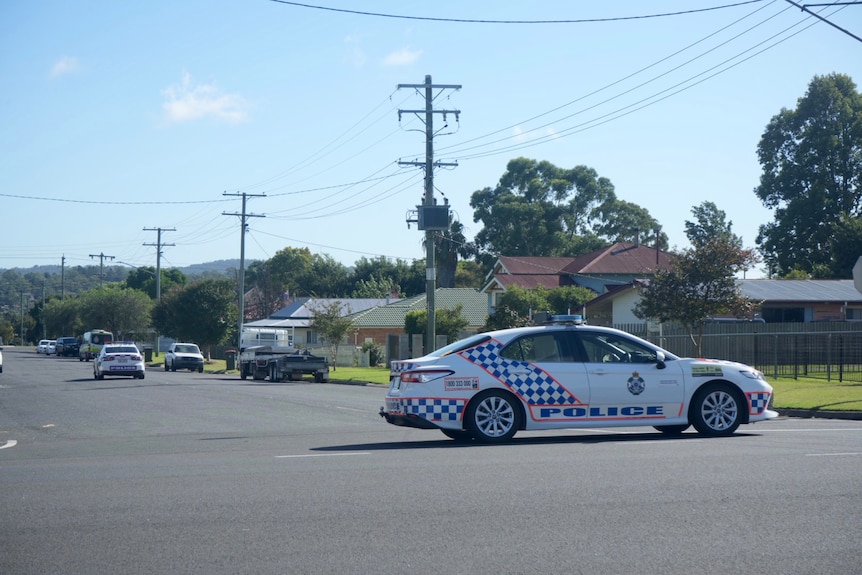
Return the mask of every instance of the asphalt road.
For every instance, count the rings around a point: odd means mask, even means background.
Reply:
[[[437,432],[389,427],[376,414],[385,394],[383,387],[242,381],[234,376],[148,370],[146,379],[93,379],[91,364],[6,347],[0,389],[0,574],[364,574],[368,573],[523,574],[860,574],[862,567],[862,426],[859,421],[783,419],[743,427],[733,438],[707,439],[692,433],[669,439],[648,428],[520,433],[512,444],[500,446],[458,445]]]

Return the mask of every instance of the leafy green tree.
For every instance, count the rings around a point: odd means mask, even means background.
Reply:
[[[125,280],[125,286],[132,289],[136,289],[148,294],[151,298],[155,300],[157,295],[156,291],[156,271],[154,267],[148,266],[143,266],[131,270]],[[174,285],[184,285],[188,282],[185,276],[179,269],[161,269],[160,274],[161,278],[159,287],[161,293],[165,293],[171,289]]]
[[[378,278],[373,275],[367,280],[359,280],[351,295],[352,298],[383,298],[397,290],[393,278]]]
[[[307,293],[321,297],[344,297],[350,290],[350,274],[348,268],[327,254],[313,254],[311,264],[311,270],[305,284]]]
[[[653,238],[657,239],[660,249],[667,249],[668,243],[668,237],[661,229],[660,224],[649,213],[646,209],[633,203],[611,197],[593,210],[594,220],[592,231],[599,239],[606,240],[610,242],[636,242],[643,238]],[[584,233],[585,239],[589,237],[590,233]],[[600,249],[601,245],[595,248]]]
[[[404,260],[398,260],[392,261],[384,256],[371,259],[363,257],[355,263],[354,271],[350,279],[353,283],[355,289],[363,283],[385,282],[391,279],[393,288],[403,295],[410,296],[425,292],[425,277],[424,260],[417,260],[412,265]]]
[[[77,302],[83,329],[105,329],[112,332],[118,340],[146,330],[151,326],[151,313],[153,302],[148,295],[138,290],[121,287],[117,285],[110,285],[103,288],[90,290],[79,295]]]
[[[476,234],[475,243],[478,259],[486,266],[490,266],[499,254],[533,256],[567,256],[583,254],[605,246],[610,242],[634,238],[636,233],[655,234],[665,246],[668,238],[660,232],[660,225],[642,207],[617,199],[611,180],[599,176],[594,169],[579,165],[571,169],[560,168],[546,161],[518,158],[511,161],[496,187],[479,190],[472,194],[470,204],[474,211],[474,222],[482,222],[483,228]]]
[[[331,363],[333,371],[336,370],[336,360],[339,347],[342,341],[351,330],[353,326],[352,321],[346,316],[350,314],[349,308],[341,302],[336,300],[328,304],[322,303],[312,307],[313,316],[310,327],[323,337],[329,346],[332,359]]]
[[[65,299],[51,298],[46,304],[42,312],[46,325],[51,326],[52,333],[57,336],[78,336],[85,331],[81,318],[79,309],[80,307],[77,298],[69,298]]]
[[[473,255],[474,250],[472,244],[468,243],[464,233],[464,227],[462,223],[453,219],[450,213],[449,229],[434,234],[434,241],[436,253],[437,273],[437,287],[455,288],[459,257],[467,258]]]
[[[862,98],[850,76],[835,73],[825,76],[815,76],[794,110],[784,109],[770,120],[758,144],[758,157],[763,170],[759,185],[754,191],[765,207],[773,210],[774,221],[760,226],[757,243],[771,273],[783,275],[795,269],[807,272],[816,277],[837,277],[843,266],[831,260],[830,240],[842,216],[855,218],[860,216],[862,189]]]
[[[743,297],[735,278],[736,274],[747,270],[757,261],[753,251],[741,248],[736,242],[726,237],[708,240],[673,257],[672,269],[658,270],[646,286],[641,288],[641,299],[633,311],[637,317],[662,322],[674,321],[684,325],[699,355],[701,348],[704,322],[709,317],[727,314],[746,317],[752,313],[755,303]]]
[[[470,260],[462,260],[458,262],[455,277],[455,287],[463,288],[465,287],[478,289],[484,286],[486,271],[476,261]]]
[[[11,344],[14,339],[14,329],[12,325],[11,321],[5,318],[0,318],[0,342],[7,344]]]
[[[862,218],[842,214],[838,221],[833,226],[833,233],[830,239],[830,248],[831,258],[830,277],[847,279],[852,277],[852,270],[858,259],[862,254]]]
[[[684,221],[686,235],[694,247],[702,246],[710,241],[718,239],[728,241],[733,244],[741,247],[743,242],[741,237],[732,232],[732,222],[726,221],[726,213],[718,208],[714,202],[706,201],[692,208],[692,213],[695,217],[695,221]]]
[[[514,286],[509,288],[501,296],[494,313],[490,315],[486,323],[485,330],[492,330],[527,326],[533,323],[532,315],[538,312],[549,312],[556,314],[578,313],[582,305],[595,297],[595,293],[586,288],[575,286],[567,286],[551,289],[540,287],[533,289],[527,289]]]
[[[455,341],[459,338],[460,334],[469,324],[468,320],[462,315],[463,308],[460,304],[451,309],[441,308],[435,310],[435,333],[438,335],[445,335],[449,343]],[[427,310],[412,310],[405,315],[405,332],[410,336],[418,334],[425,335],[427,324]]]
[[[236,284],[230,280],[207,279],[193,282],[185,286],[175,286],[169,293],[164,295],[153,311],[153,324],[160,333],[178,340],[195,342],[206,349],[207,358],[211,358],[211,345],[226,343],[235,325],[238,312],[237,305]]]

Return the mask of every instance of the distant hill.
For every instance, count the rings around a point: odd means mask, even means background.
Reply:
[[[60,265],[39,265],[28,268],[0,269],[0,314],[9,314],[11,310],[20,310],[22,301],[26,300],[28,308],[43,297],[57,296],[62,293],[73,295],[98,287],[102,282],[109,283],[124,282],[133,268],[121,265],[107,265],[101,270],[99,265],[75,266],[66,266],[64,274]],[[178,268],[185,276],[188,281],[226,277],[231,278],[237,277],[240,263],[239,259],[227,259]],[[246,261],[247,266],[252,262]]]
[[[240,259],[225,259],[176,268],[188,277],[192,277],[213,272],[222,273],[232,270],[238,270],[240,266]],[[22,275],[26,274],[51,275],[60,275],[62,271],[60,265],[38,265],[27,268],[19,267],[4,269],[0,269],[0,273],[7,271],[12,271]],[[105,268],[113,268],[120,271],[125,270],[126,272],[131,269],[127,266],[115,265],[106,265]],[[72,267],[87,269],[92,268],[98,269],[99,266],[66,266],[67,271]],[[247,260],[246,267],[250,264],[253,260]]]

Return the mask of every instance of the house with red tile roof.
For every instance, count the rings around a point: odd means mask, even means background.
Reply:
[[[500,256],[488,276],[481,291],[488,296],[489,313],[493,313],[502,294],[514,286],[526,289],[534,289],[541,287],[548,289],[567,286],[577,286],[589,288],[599,296],[624,286],[631,286],[634,282],[652,277],[657,269],[669,269],[671,254],[654,247],[643,245],[639,243],[619,242],[597,251],[574,257],[540,257]]]

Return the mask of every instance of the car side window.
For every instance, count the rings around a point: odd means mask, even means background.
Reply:
[[[616,335],[597,332],[583,332],[578,334],[583,347],[587,362],[594,363],[655,363],[656,355],[653,350],[627,338]]]
[[[501,356],[507,359],[530,362],[572,362],[572,355],[566,340],[554,333],[526,335],[511,342],[501,351]]]

